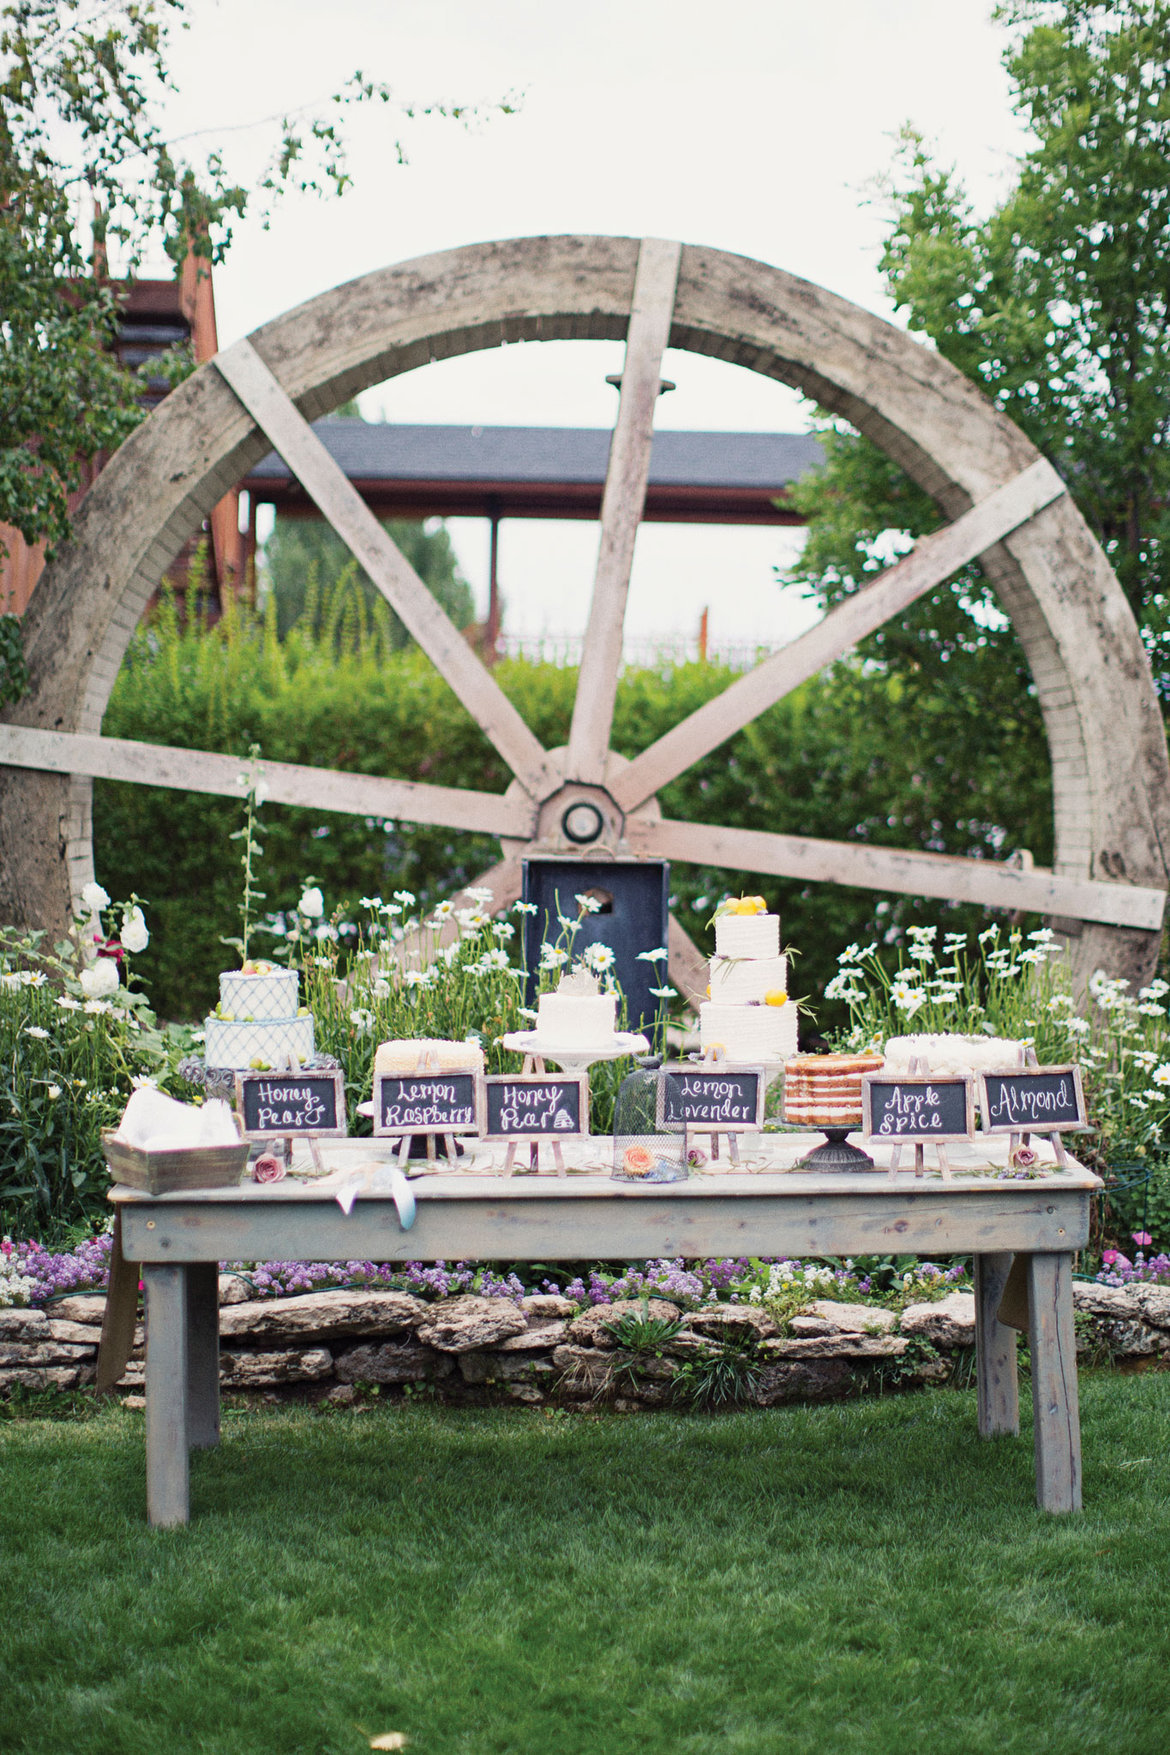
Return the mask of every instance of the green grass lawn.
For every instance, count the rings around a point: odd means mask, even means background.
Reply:
[[[113,1406],[86,1423],[44,1418],[0,1426],[0,1490],[6,1603],[0,1640],[5,1755],[359,1755],[374,1734],[403,1731],[414,1755],[1037,1755],[1170,1749],[1170,1377],[1090,1374],[1082,1381],[1086,1514],[1058,1520],[1034,1509],[1031,1439],[977,1441],[972,1395],[948,1390],[841,1406],[704,1417],[445,1410],[411,1404],[323,1414],[297,1408],[228,1414],[222,1448],[193,1458],[193,1524],[153,1534],[144,1525],[143,1416]]]

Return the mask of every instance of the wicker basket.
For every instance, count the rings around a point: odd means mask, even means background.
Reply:
[[[249,1142],[241,1137],[236,1145],[149,1151],[117,1140],[112,1132],[102,1134],[102,1146],[113,1182],[155,1195],[192,1189],[234,1186],[240,1182],[250,1151]],[[238,1130],[239,1118],[235,1117]]]

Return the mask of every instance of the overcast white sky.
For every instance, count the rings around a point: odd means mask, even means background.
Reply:
[[[521,110],[468,131],[449,120],[406,123],[407,167],[394,163],[395,122],[386,111],[358,112],[350,122],[353,187],[341,201],[286,200],[267,229],[246,220],[215,283],[221,345],[331,286],[387,263],[478,240],[558,231],[670,236],[725,248],[778,264],[888,316],[876,268],[882,222],[866,187],[890,162],[896,130],[912,121],[958,166],[979,205],[992,201],[1021,142],[1000,60],[1004,35],[991,25],[988,0],[577,0],[191,0],[192,30],[176,40],[173,130],[219,129],[244,178],[254,166],[255,137],[239,125],[324,97],[358,67],[408,100],[481,101],[522,92]],[[709,603],[713,644],[783,640],[801,623],[801,608],[775,586],[772,569],[792,552],[793,532],[646,525],[640,533],[627,629],[631,639],[688,637]],[[365,396],[362,411],[391,421],[611,426],[617,398],[603,380],[622,363],[616,343],[530,344],[425,367]],[[597,540],[596,525],[515,521],[503,525],[501,572],[509,631],[571,633],[584,627]],[[664,370],[680,387],[660,403],[662,426],[798,431],[808,416],[796,395],[740,369],[672,351]],[[469,519],[451,526],[465,571],[482,598],[486,582],[487,526]]]

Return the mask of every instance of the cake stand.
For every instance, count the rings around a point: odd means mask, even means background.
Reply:
[[[504,1047],[525,1057],[527,1061],[553,1060],[564,1072],[572,1076],[580,1076],[593,1064],[649,1052],[649,1041],[640,1033],[616,1032],[607,1044],[584,1047],[580,1045],[566,1046],[542,1039],[536,1031],[508,1033],[501,1039]]]
[[[816,1147],[800,1161],[797,1167],[825,1171],[846,1171],[876,1168],[874,1159],[862,1149],[848,1143],[848,1136],[854,1127],[824,1127],[817,1129],[813,1123],[814,1130],[824,1133],[824,1143]]]

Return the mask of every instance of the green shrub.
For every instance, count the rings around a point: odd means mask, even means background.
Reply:
[[[243,755],[256,742],[265,758],[503,793],[512,778],[502,760],[429,662],[415,647],[395,652],[383,620],[354,606],[345,579],[280,640],[272,607],[263,620],[234,607],[210,630],[165,598],[155,619],[135,637],[113,693],[103,729],[110,734]],[[800,835],[966,853],[1027,844],[1041,863],[1052,853],[1046,746],[1027,700],[1014,720],[984,724],[974,694],[939,701],[931,718],[907,728],[899,681],[843,664],[806,684],[661,791],[666,815]],[[209,1009],[224,956],[219,940],[237,930],[237,867],[227,839],[242,821],[239,803],[193,794],[100,781],[95,786],[95,857],[100,877],[114,893],[139,892],[152,904],[157,933],[142,972],[161,1016],[193,1019]],[[426,906],[459,890],[499,856],[497,841],[441,828],[268,806],[261,883],[271,909],[289,906],[311,872],[334,903],[352,907],[361,895],[408,889]],[[784,938],[802,952],[793,990],[813,997],[821,1028],[845,1023],[845,1006],[819,997],[835,971],[835,949],[852,939],[898,934],[907,923],[938,920],[965,930],[985,924],[984,911],[858,890],[753,876],[746,882],[782,914]],[[631,757],[735,679],[719,665],[682,664],[627,670],[620,680],[613,732],[614,749]],[[497,666],[496,679],[546,748],[567,742],[577,672],[512,660]],[[705,949],[713,901],[745,886],[743,873],[677,863],[672,873],[675,913]],[[958,771],[951,753],[968,752]]]

